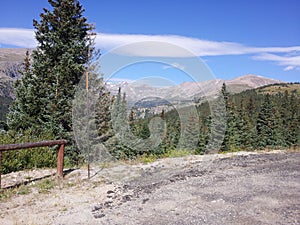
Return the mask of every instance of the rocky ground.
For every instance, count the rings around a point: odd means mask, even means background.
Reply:
[[[273,151],[275,152],[253,153],[244,152],[218,155],[192,156],[182,158],[164,159],[148,164],[120,164],[109,165],[104,168],[94,165],[91,179],[87,180],[87,172],[85,168],[75,170],[67,174],[63,181],[56,181],[54,177],[46,178],[38,181],[38,178],[53,174],[53,170],[43,170],[22,172],[9,174],[2,177],[2,185],[7,187],[27,180],[26,193],[22,193],[24,186],[15,189],[20,190],[10,197],[3,198],[0,202],[0,224],[123,224],[252,224],[300,224],[300,152]],[[41,184],[53,184],[51,188],[41,189]],[[5,194],[9,190],[5,190],[0,193]]]

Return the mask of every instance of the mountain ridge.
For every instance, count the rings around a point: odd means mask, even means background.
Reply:
[[[247,74],[230,80],[215,79],[202,82],[184,82],[179,85],[161,88],[150,86],[146,83],[141,84],[137,82],[130,83],[126,82],[113,84],[107,83],[109,89],[114,95],[121,86],[123,92],[126,92],[129,102],[136,102],[141,99],[152,97],[161,98],[169,101],[173,103],[178,103],[178,101],[195,100],[208,96],[212,96],[218,93],[223,83],[226,83],[230,92],[237,93],[249,89],[260,87],[266,85],[277,83],[283,83],[282,81],[251,74]],[[13,49],[5,48],[0,48],[0,96],[5,97],[14,98],[14,91],[13,84],[15,80],[20,78],[19,70],[21,67],[27,50],[31,51],[32,49],[17,48]]]
[[[279,83],[285,83],[285,82],[273,79],[255,75],[251,74],[247,74],[230,80],[224,80],[220,79],[210,80],[202,82],[184,82],[178,85],[169,87],[154,87],[150,85],[143,83],[139,85],[138,82],[129,83],[127,82],[120,83],[120,85],[107,83],[108,88],[112,94],[116,94],[119,88],[121,88],[122,92],[125,92],[129,103],[129,107],[135,107],[135,102],[140,106],[142,105],[140,101],[146,101],[146,105],[152,105],[148,102],[152,99],[162,102],[167,101],[171,104],[175,104],[192,102],[196,102],[204,98],[209,98],[214,96],[218,94],[224,82],[227,86],[229,92],[234,93],[239,93],[249,89],[253,89],[267,85]],[[152,104],[157,106],[157,101]]]

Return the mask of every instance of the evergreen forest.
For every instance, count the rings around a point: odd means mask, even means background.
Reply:
[[[98,59],[101,55],[96,49],[94,44],[95,38],[94,28],[83,15],[84,10],[79,1],[71,0],[48,0],[50,6],[41,13],[40,20],[33,20],[35,35],[38,44],[31,54],[27,51],[21,71],[22,79],[15,82],[15,100],[1,98],[0,116],[0,144],[30,142],[46,140],[65,139],[69,142],[65,150],[65,165],[71,167],[92,161],[96,161],[102,157],[115,160],[132,160],[142,157],[155,158],[171,156],[181,152],[188,154],[204,154],[245,150],[250,151],[264,149],[300,148],[300,89],[299,84],[277,84],[246,91],[236,94],[229,94],[225,82],[217,97],[205,100],[195,105],[196,111],[192,113],[191,109],[187,106],[183,109],[167,111],[163,110],[157,115],[141,118],[136,117],[135,111],[127,108],[126,94],[120,88],[116,95],[112,95],[108,90],[99,71]],[[28,149],[23,151],[3,152],[2,157],[2,172],[7,173],[13,171],[38,167],[55,167],[57,147],[44,148],[37,150]],[[223,102],[225,111],[211,112],[211,106],[220,107],[219,100]],[[85,82],[81,83],[84,78],[95,85],[88,87]],[[185,115],[184,121],[180,113]]]

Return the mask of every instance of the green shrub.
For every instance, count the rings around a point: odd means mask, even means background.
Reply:
[[[37,168],[54,167],[56,166],[57,150],[57,146],[53,147],[45,147],[25,149],[9,151],[2,152],[2,172],[3,174],[21,170]],[[12,131],[8,132],[4,132],[0,134],[0,144],[6,144],[34,142],[46,140],[54,140],[53,135],[49,132],[37,134],[31,130],[26,131],[17,133]]]

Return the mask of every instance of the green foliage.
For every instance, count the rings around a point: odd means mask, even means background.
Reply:
[[[35,120],[36,114],[39,106],[35,103],[36,99],[35,91],[34,89],[36,84],[31,69],[30,58],[29,51],[27,51],[23,64],[23,68],[20,72],[22,75],[22,80],[17,80],[15,83],[15,87],[16,93],[15,91],[16,98],[12,104],[8,116],[8,125],[11,130],[25,130],[37,123]]]
[[[127,105],[125,92],[122,97],[121,87],[118,92],[113,101],[111,109],[111,117],[108,119],[111,119],[111,127],[109,128],[113,134],[104,144],[108,150],[111,155],[116,159],[135,159],[141,150],[135,148],[130,141],[132,140],[132,135],[130,131],[130,126],[127,119]]]
[[[10,128],[15,130],[22,129],[45,127],[52,129],[55,135],[61,138],[69,138],[67,133],[71,131],[71,108],[76,86],[79,82],[82,75],[85,70],[89,57],[93,53],[92,38],[89,32],[93,29],[82,15],[84,11],[78,1],[72,0],[59,1],[55,0],[48,0],[53,10],[44,9],[40,21],[34,20],[35,36],[38,42],[38,46],[32,53],[32,61],[30,63],[28,53],[25,59],[24,68],[21,72],[23,76],[21,81],[16,83],[16,100],[11,109],[8,118]]]
[[[164,158],[173,158],[182,157],[190,155],[195,154],[195,151],[194,150],[186,149],[171,149],[166,152],[166,153],[161,156]]]
[[[6,116],[9,110],[9,106],[11,105],[12,101],[12,99],[7,97],[1,96],[0,97],[0,131],[3,130],[7,129],[6,120]]]
[[[2,171],[4,174],[7,173],[20,170],[36,168],[56,167],[57,151],[56,147],[51,148],[47,147],[41,147],[39,148],[26,149],[3,152],[2,155]],[[31,130],[27,130],[22,133],[16,133],[12,131],[0,134],[0,144],[5,144],[22,143],[53,139],[53,134],[49,133],[39,134]]]
[[[198,146],[199,137],[198,139],[200,127],[199,124],[199,119],[197,115],[197,113],[194,109],[194,107],[187,107],[179,110],[181,110],[181,137],[178,144],[178,149],[182,150],[185,149],[196,150]]]
[[[38,182],[36,186],[37,186],[39,194],[40,193],[48,193],[49,191],[50,190],[54,188],[56,184],[54,180],[52,179],[43,179],[42,181]]]
[[[17,190],[17,194],[22,195],[26,195],[30,193],[31,191],[29,187],[25,185],[21,185]]]
[[[90,60],[99,53],[94,51],[94,39],[95,35],[91,32],[94,28],[87,21],[83,14],[84,10],[79,2],[75,0],[48,0],[52,10],[44,8],[40,16],[40,21],[34,20],[33,23],[35,30],[35,38],[38,43],[37,48],[33,50],[31,57],[27,51],[21,72],[22,76],[22,80],[16,82],[16,98],[11,107],[7,117],[9,129],[15,131],[35,130],[41,133],[45,131],[50,131],[53,135],[52,139],[67,139],[69,144],[74,144],[72,129],[72,104],[77,86],[83,74],[89,65]],[[66,156],[73,162],[78,161],[79,150],[71,147],[66,147]]]
[[[208,102],[201,103],[197,108],[199,119],[200,128],[198,133],[191,132],[196,129],[190,129],[198,120],[192,117],[185,120],[185,128],[182,127],[182,119],[175,110],[164,113],[164,119],[167,125],[166,133],[162,143],[159,147],[147,150],[150,155],[162,156],[168,153],[169,149],[180,149],[180,145],[179,141],[181,133],[184,129],[187,133],[185,141],[193,141],[195,137],[198,138],[198,145],[195,150],[189,147],[181,149],[187,149],[197,154],[202,154],[212,150],[222,143],[220,150],[224,152],[231,152],[243,150],[253,150],[259,148],[286,148],[300,146],[300,94],[298,94],[298,89],[294,90],[292,84],[288,84],[289,89],[282,92],[273,92],[272,96],[269,92],[260,92],[256,90],[248,90],[238,94],[230,95],[226,89],[226,85],[223,85],[219,98]],[[142,136],[144,132],[142,128],[147,126],[151,118],[148,119],[132,121],[135,136]],[[222,118],[226,120],[226,128],[222,126]],[[214,116],[210,111],[210,106],[215,108]],[[220,110],[225,107],[226,109],[226,115]],[[225,133],[224,140],[222,134],[223,132],[225,128]],[[272,85],[267,88],[272,89]]]
[[[107,89],[105,85],[101,79],[101,81],[99,85],[98,84],[99,90],[98,89],[97,92],[98,97],[95,106],[95,113],[96,113],[95,117],[96,121],[95,121],[98,133],[99,139],[103,142],[107,141],[107,140],[113,136],[112,126],[111,119],[111,109],[113,101],[113,99],[110,93]]]
[[[151,163],[158,159],[158,156],[153,154],[146,154],[146,153],[142,155],[137,157],[137,161],[139,162],[146,163]]]

